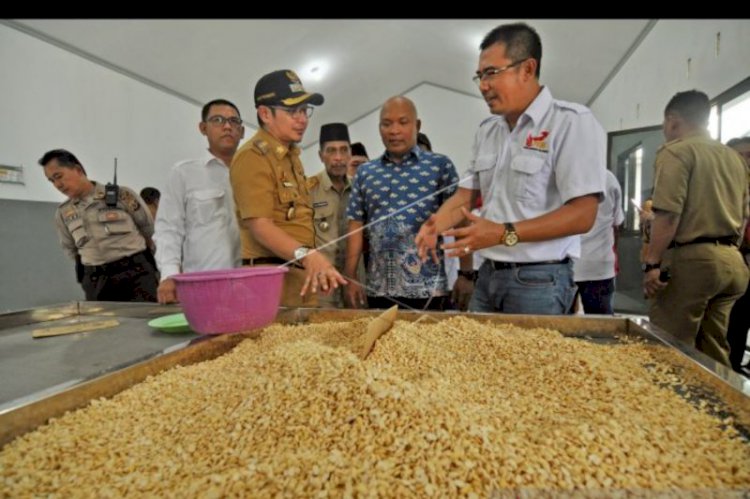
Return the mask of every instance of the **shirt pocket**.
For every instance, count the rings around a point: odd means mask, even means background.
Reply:
[[[519,155],[512,159],[510,167],[511,171],[511,180],[512,191],[517,199],[525,204],[532,205],[540,205],[544,203],[546,196],[546,189],[549,181],[548,169],[546,166],[546,158],[530,155]]]
[[[110,235],[120,235],[129,233],[134,230],[134,224],[129,214],[121,210],[103,210],[98,213],[97,218],[98,221],[103,227],[105,234]]]
[[[487,188],[491,185],[495,170],[497,159],[497,154],[491,154],[489,155],[481,155],[476,158],[473,169],[475,173],[479,175],[479,182],[481,187]]]
[[[225,221],[228,216],[225,200],[225,192],[217,189],[204,189],[191,192],[187,200],[187,211],[188,224],[206,225],[214,221]]]
[[[322,206],[316,206],[317,203],[314,203],[314,213],[315,225],[318,230],[321,230],[320,224],[326,221],[330,227],[333,223],[334,214],[332,202],[328,201],[326,205]]]
[[[79,218],[66,223],[67,228],[72,237],[77,248],[81,248],[88,242],[89,238],[84,226],[83,220]]]

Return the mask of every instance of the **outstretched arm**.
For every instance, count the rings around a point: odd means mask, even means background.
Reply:
[[[422,225],[415,239],[418,250],[418,254],[422,261],[426,261],[428,257],[429,252],[432,256],[433,260],[437,263],[438,259],[436,249],[438,235],[447,229],[453,227],[465,219],[465,214],[472,206],[478,192],[470,189],[460,187],[455,194],[446,201],[435,214],[431,215],[429,219]]]

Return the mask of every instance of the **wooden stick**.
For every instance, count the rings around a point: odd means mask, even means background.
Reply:
[[[50,327],[48,328],[36,329],[32,331],[32,338],[38,338],[49,337],[63,335],[91,331],[109,328],[119,325],[119,321],[113,319],[108,320],[96,321],[78,323],[70,325]]]

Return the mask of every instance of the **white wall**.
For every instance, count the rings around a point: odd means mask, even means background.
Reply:
[[[679,91],[697,89],[705,92],[712,98],[750,76],[750,23],[746,20],[659,20],[635,52],[598,97],[591,107],[606,130],[611,131],[657,125],[662,122],[664,108],[671,97]],[[721,32],[720,52],[716,51],[716,33]],[[688,58],[692,59],[689,75],[687,62]]]
[[[461,176],[466,170],[471,158],[471,148],[476,130],[480,122],[490,115],[488,108],[477,90],[477,98],[440,88],[430,84],[423,84],[403,95],[414,101],[422,126],[422,130],[429,138],[436,152],[446,155],[453,161]],[[380,109],[376,109],[364,117],[349,125],[349,131],[352,142],[363,142],[371,159],[385,152],[380,138],[378,126]],[[321,171],[323,167],[318,156],[318,146],[306,148],[301,157],[303,164],[308,175]],[[305,139],[318,138],[322,123],[316,123],[307,130]]]
[[[206,147],[206,142],[196,129],[201,116],[199,107],[89,61],[81,57],[8,27],[0,25],[0,66],[3,70],[0,83],[0,165],[24,166],[25,185],[0,183],[0,198],[60,202],[65,199],[46,179],[37,161],[48,149],[65,148],[74,153],[86,168],[90,178],[101,181],[111,181],[114,156],[118,157],[118,182],[138,190],[148,185],[163,189],[169,167],[178,160],[195,156]]]

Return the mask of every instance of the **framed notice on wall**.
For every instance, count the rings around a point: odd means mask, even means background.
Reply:
[[[0,183],[4,183],[25,184],[23,177],[23,166],[12,166],[4,165],[0,164]]]

